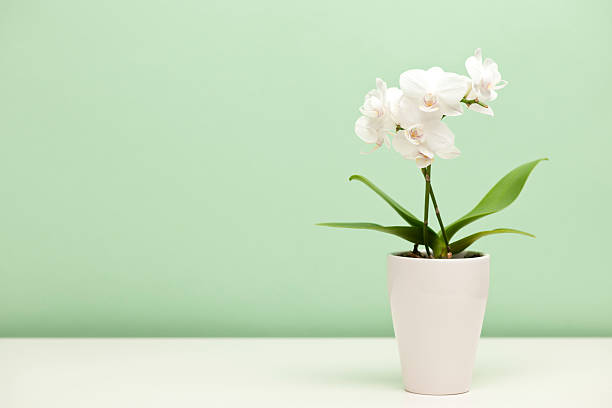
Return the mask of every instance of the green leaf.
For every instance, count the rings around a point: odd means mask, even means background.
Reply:
[[[456,221],[449,225],[446,229],[447,236],[449,240],[453,236],[463,227],[483,217],[497,212],[509,206],[519,195],[527,179],[531,172],[540,161],[549,159],[539,159],[520,166],[511,171],[501,179],[497,183],[472,210]]]
[[[413,243],[423,244],[423,231],[421,227],[407,226],[391,226],[387,227],[372,223],[319,223],[318,226],[323,226],[340,228],[359,229],[373,230],[390,234],[395,235]]]
[[[356,180],[360,181],[370,188],[384,200],[407,222],[411,225],[418,227],[423,228],[423,222],[407,210],[385,193],[365,177],[360,175],[352,175],[349,179],[349,181]],[[428,226],[428,234],[435,235],[435,231]]]
[[[435,259],[436,258],[445,258],[447,251],[446,245],[444,240],[440,233],[432,240],[432,244],[431,247],[433,251]]]
[[[489,235],[505,233],[513,233],[520,234],[528,236],[535,238],[535,236],[529,233],[514,229],[500,228],[491,230],[483,231],[473,234],[461,239],[454,242],[450,244],[450,249],[453,254],[461,252],[467,248],[477,240],[485,236]]]

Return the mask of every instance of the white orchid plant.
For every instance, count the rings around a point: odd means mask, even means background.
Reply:
[[[471,211],[445,227],[440,212],[431,183],[431,166],[435,158],[449,159],[458,157],[461,153],[455,145],[455,136],[443,120],[447,116],[457,116],[463,114],[463,107],[476,112],[493,116],[493,111],[489,104],[497,98],[497,91],[505,87],[508,82],[501,79],[498,66],[492,59],[487,58],[483,61],[481,50],[477,49],[465,62],[469,77],[445,71],[436,66],[427,70],[413,69],[400,74],[399,87],[388,88],[383,80],[376,78],[376,88],[368,93],[360,110],[362,116],[355,122],[355,131],[358,137],[368,144],[373,144],[375,150],[384,145],[391,147],[405,158],[415,161],[425,179],[425,202],[423,220],[419,219],[386,194],[365,177],[353,174],[349,179],[361,181],[388,203],[409,225],[405,226],[383,226],[371,223],[323,223],[318,225],[333,227],[374,230],[398,236],[414,244],[410,256],[430,258],[450,258],[466,249],[479,238],[492,234],[515,233],[532,236],[528,233],[514,229],[504,228],[483,231],[452,241],[456,233],[465,226],[483,217],[497,212],[507,207],[517,198],[531,172],[542,159],[526,163],[514,169],[500,180]],[[440,229],[437,233],[427,225],[431,200]],[[419,252],[419,245],[425,246],[425,253]]]

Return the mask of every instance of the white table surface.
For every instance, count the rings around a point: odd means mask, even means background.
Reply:
[[[0,339],[0,408],[77,408],[232,407],[477,407],[571,407],[575,408],[612,407],[612,338],[570,339],[491,339],[482,339],[479,348],[472,389],[469,393],[455,396],[435,397],[411,394],[403,391],[395,340],[388,338],[364,338],[360,339]]]

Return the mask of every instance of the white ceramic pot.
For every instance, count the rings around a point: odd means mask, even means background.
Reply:
[[[478,341],[480,337],[488,293],[489,281],[489,255],[452,259],[429,259],[405,257],[390,253],[388,257],[388,285],[394,331],[398,342],[404,387],[408,391],[421,394],[440,395],[466,393],[470,388]]]

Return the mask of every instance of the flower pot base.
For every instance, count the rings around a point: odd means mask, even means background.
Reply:
[[[465,394],[466,393],[470,391],[468,390],[459,392],[443,393],[442,394],[436,393],[426,393],[413,391],[408,388],[409,387],[404,386],[404,391],[408,392],[408,393],[420,395],[435,396],[449,396]]]

